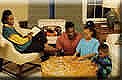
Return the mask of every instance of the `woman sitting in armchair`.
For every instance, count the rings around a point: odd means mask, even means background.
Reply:
[[[38,53],[45,51],[43,50],[53,51],[53,50],[55,51],[56,49],[52,47],[49,47],[47,44],[47,40],[45,35],[43,31],[40,31],[36,36],[32,37],[32,34],[34,33],[31,32],[27,35],[23,37],[20,33],[16,31],[14,25],[13,27],[14,23],[14,17],[11,11],[9,10],[4,10],[3,14],[2,15],[2,20],[1,20],[3,24],[3,29],[2,34],[4,38],[11,42],[14,46],[16,50],[22,53],[38,52],[40,52]],[[47,49],[47,47],[50,48],[52,49]]]

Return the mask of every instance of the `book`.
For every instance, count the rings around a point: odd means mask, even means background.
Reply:
[[[35,26],[35,27],[32,28],[31,32],[33,33],[32,36],[34,36],[40,32],[41,30],[41,29]]]

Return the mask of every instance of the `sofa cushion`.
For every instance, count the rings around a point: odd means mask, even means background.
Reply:
[[[39,59],[40,54],[38,53],[27,53],[29,54],[25,53],[27,54],[21,53],[20,53],[17,51],[16,50],[13,45],[12,43],[7,40],[0,34],[0,58],[2,58],[6,60],[11,61],[17,64],[23,64],[27,62],[30,62],[37,59],[38,57]]]

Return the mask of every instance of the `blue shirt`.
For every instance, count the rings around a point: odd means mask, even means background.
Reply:
[[[88,54],[98,53],[98,49],[99,45],[100,45],[98,40],[94,38],[90,39],[92,40],[86,41],[86,39],[84,37],[83,40],[82,38],[78,44],[77,49],[76,47],[76,52],[80,53],[80,56],[84,56]]]

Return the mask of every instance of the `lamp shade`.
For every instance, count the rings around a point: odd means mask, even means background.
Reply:
[[[103,0],[103,7],[110,8],[120,8],[120,0]]]

